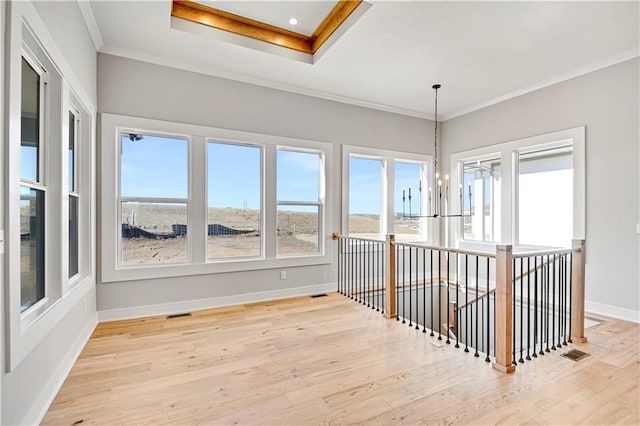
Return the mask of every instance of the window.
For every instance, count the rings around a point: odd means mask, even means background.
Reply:
[[[452,230],[450,235],[460,248],[492,250],[493,243],[513,244],[516,250],[521,246],[570,247],[571,239],[584,239],[585,232],[585,127],[579,127],[475,149],[451,155],[452,185],[459,188],[461,212],[465,217]]]
[[[429,194],[426,178],[426,168],[424,164],[415,162],[395,161],[394,168],[394,232],[396,240],[418,239],[421,238],[421,231],[425,228],[424,224],[425,219],[419,216],[428,215],[428,204]]]
[[[20,157],[20,290],[21,313],[45,298],[45,196],[46,188],[42,174],[44,131],[43,97],[45,96],[43,70],[32,61],[22,57]]]
[[[47,32],[37,12],[29,2],[18,2],[7,12],[6,53],[5,67],[7,71],[6,110],[5,172],[7,191],[6,229],[7,317],[7,368],[11,371],[48,336],[55,325],[95,288],[93,255],[95,228],[92,190],[95,177],[93,170],[93,116],[95,109],[82,87],[77,87],[72,68],[60,53],[59,47]]]
[[[565,247],[570,246],[572,237],[573,199],[573,158],[571,145],[547,149],[520,152],[518,158],[518,238],[520,244]]]
[[[67,157],[68,165],[68,221],[69,225],[68,234],[68,277],[71,278],[75,276],[79,273],[79,196],[76,177],[77,173],[76,165],[78,137],[79,129],[77,125],[79,122],[79,114],[74,110],[69,112],[68,124],[69,128],[68,141],[68,153]]]
[[[464,239],[476,241],[494,242],[500,240],[501,222],[500,210],[501,202],[500,169],[500,158],[488,158],[479,160],[464,162],[463,167],[463,210],[468,216],[464,218]],[[466,198],[464,193],[466,188]]]
[[[355,157],[349,157],[349,233],[351,236],[370,237],[378,237],[382,232],[382,224],[381,220],[382,216],[383,201],[382,192],[382,179],[383,165],[382,160],[378,159]]]
[[[188,169],[188,143],[186,139],[176,137],[148,134],[140,132],[122,132],[120,140],[121,144],[120,177],[120,206],[121,264],[129,266],[154,264],[183,263],[187,261],[188,253],[187,249]]]
[[[331,262],[331,248],[323,244],[328,238],[325,226],[332,212],[324,210],[330,181],[332,144],[187,124],[102,113],[101,136],[106,143],[101,144],[101,188],[102,282],[113,282],[326,264]]]
[[[346,184],[343,190],[343,228],[348,229],[348,235],[365,238],[384,239],[387,234],[394,234],[397,240],[428,240],[430,221],[425,216],[429,215],[429,184],[427,164],[430,160],[430,156],[369,148],[345,146],[343,152],[343,180]]]
[[[249,257],[260,257],[262,253],[262,169],[262,148],[257,146],[212,142],[208,142],[207,147],[208,169],[207,188],[207,208],[208,212],[207,235],[208,259],[214,259]]]
[[[277,249],[278,256],[303,255],[311,255],[320,253],[322,249],[320,238],[322,231],[322,209],[324,196],[322,184],[323,180],[323,158],[320,153],[314,152],[297,151],[287,148],[278,148],[277,155]]]

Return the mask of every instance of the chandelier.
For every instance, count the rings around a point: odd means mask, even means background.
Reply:
[[[438,171],[439,160],[438,155],[438,89],[442,88],[441,84],[435,84],[431,87],[435,90],[434,127],[434,177],[433,181],[436,186],[435,194],[430,185],[428,189],[427,204],[428,214],[422,214],[423,203],[422,201],[423,193],[422,180],[420,180],[418,185],[420,214],[416,215],[412,214],[412,198],[411,185],[408,189],[408,197],[406,196],[405,189],[402,190],[402,204],[403,208],[402,217],[410,219],[417,218],[459,217],[471,217],[471,206],[472,198],[471,187],[469,184],[468,198],[469,196],[469,214],[462,213],[463,209],[463,187],[461,183],[459,186],[458,196],[460,205],[460,214],[448,214],[449,200],[449,175],[445,176],[444,184]],[[405,208],[408,200],[408,215]],[[445,206],[443,211],[443,200]]]

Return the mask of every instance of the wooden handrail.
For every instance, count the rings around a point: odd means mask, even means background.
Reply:
[[[497,290],[493,289],[488,292],[483,294],[483,295],[477,297],[471,301],[468,302],[461,306],[456,308],[456,310],[460,310],[494,293]]]

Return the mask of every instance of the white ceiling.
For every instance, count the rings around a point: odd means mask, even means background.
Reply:
[[[309,64],[170,28],[171,1],[91,1],[91,7],[103,43],[99,51],[311,95],[416,116],[432,118],[433,112],[433,82],[443,84],[439,94],[439,117],[445,119],[639,55],[639,2],[484,2],[369,1],[373,6],[313,64]]]
[[[240,1],[208,0],[197,0],[198,3],[231,13],[309,36],[312,35],[315,30],[332,9],[338,1]],[[298,20],[298,24],[294,26],[289,23],[289,19],[294,17]]]

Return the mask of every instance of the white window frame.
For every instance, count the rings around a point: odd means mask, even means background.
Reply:
[[[463,178],[464,170],[464,163],[483,161],[494,159],[498,159],[500,163],[500,181],[502,182],[503,169],[502,152],[494,152],[478,156],[466,158],[459,163],[462,171],[460,175],[460,180],[453,179],[450,191],[453,193],[454,189],[460,187],[460,182],[464,182]],[[495,244],[499,242],[495,237],[495,225],[492,230],[492,240],[485,240],[484,237],[485,222],[484,214],[482,214],[482,240],[470,240],[464,239],[464,232],[462,232],[462,239],[466,242],[474,242],[484,245],[491,244]],[[464,196],[461,205],[459,197],[456,197],[456,201],[452,203],[452,208],[457,210],[455,214],[464,214]],[[495,199],[492,193],[491,198],[491,202],[494,213],[497,209],[501,209],[501,206],[496,206]],[[456,226],[464,226],[464,219],[461,219]],[[481,207],[476,206],[476,209],[480,208],[484,209],[484,197],[481,199],[483,199]],[[501,198],[504,197],[502,191],[503,189],[501,184]],[[500,225],[501,227],[500,234],[502,237],[502,220]],[[484,184],[483,187],[483,195],[484,196]],[[462,185],[463,190],[464,192],[464,185]]]
[[[205,166],[205,170],[206,178],[204,183],[205,187],[204,191],[205,195],[205,210],[206,208],[205,218],[206,226],[208,226],[208,148],[209,144],[219,144],[241,146],[251,147],[260,149],[260,239],[260,253],[258,256],[236,257],[217,258],[213,257],[210,258],[208,253],[207,228],[203,231],[205,235],[205,243],[206,247],[205,258],[207,263],[218,263],[239,260],[254,260],[265,259],[265,204],[265,149],[264,145],[253,143],[243,143],[219,140],[211,138],[207,138],[205,151],[207,160]]]
[[[394,204],[395,162],[416,163],[425,165],[426,170],[422,170],[427,189],[434,186],[432,180],[433,162],[432,155],[379,149],[348,145],[344,145],[342,151],[342,229],[347,236],[349,232],[349,159],[354,157],[380,160],[382,164],[381,189],[381,197],[380,238],[383,239],[387,235],[394,233]],[[432,244],[439,228],[436,220],[428,218],[423,218],[421,228],[420,240]],[[426,211],[427,206],[427,196],[422,201],[422,212]]]
[[[452,173],[452,187],[457,188],[463,177],[462,164],[468,161],[494,156],[498,152],[501,163],[501,195],[502,199],[501,212],[501,241],[488,243],[476,241],[464,240],[462,225],[452,227],[448,236],[456,248],[486,251],[494,251],[496,243],[505,244],[511,244],[518,249],[526,249],[530,247],[520,246],[517,238],[518,214],[517,208],[518,168],[518,153],[571,145],[573,153],[573,239],[584,239],[586,232],[586,223],[585,216],[586,206],[585,201],[586,185],[585,126],[572,128],[553,132],[457,153],[451,155],[450,169]],[[460,212],[462,207],[458,206]]]
[[[12,2],[7,5],[7,60],[6,64],[7,98],[7,127],[8,143],[3,147],[7,166],[6,175],[8,192],[4,201],[6,208],[4,224],[6,242],[7,310],[7,367],[10,372],[36,347],[73,308],[95,288],[95,223],[91,216],[94,205],[91,189],[95,180],[92,173],[94,161],[93,150],[95,135],[92,129],[96,109],[74,73],[73,69],[65,59],[32,4],[28,2]],[[20,186],[32,184],[21,179],[20,169],[21,141],[21,68],[23,55],[47,72],[43,121],[47,129],[41,135],[44,139],[40,148],[41,174],[39,180],[46,189],[45,211],[45,298],[21,313],[20,224]],[[84,176],[90,179],[83,193],[83,234],[80,239],[86,252],[83,263],[84,276],[78,278],[73,287],[69,287],[68,270],[68,218],[66,177],[68,140],[63,133],[68,130],[67,99],[74,90],[79,103],[86,105],[85,130],[86,146],[83,155]]]
[[[185,262],[166,263],[166,265],[185,265],[191,262],[192,251],[189,242],[192,232],[190,220],[190,207],[192,173],[187,169],[188,177],[187,198],[148,197],[122,196],[121,191],[122,187],[121,160],[121,155],[118,155],[117,164],[117,195],[118,197],[116,206],[117,212],[118,224],[116,232],[118,236],[117,247],[117,257],[116,261],[118,269],[141,268],[149,268],[160,266],[155,264],[123,265],[122,262],[123,257],[122,234],[122,202],[156,203],[181,204],[185,204],[187,211],[187,250]],[[160,132],[153,130],[125,127],[120,128],[116,144],[119,153],[122,153],[122,137],[126,134],[136,134],[136,135],[182,139],[187,142],[187,152],[188,166],[191,162],[192,155],[191,142],[191,136],[178,133]]]
[[[276,213],[279,206],[318,206],[318,252],[314,254],[299,254],[283,255],[277,254],[277,239],[276,242],[276,256],[279,258],[291,258],[309,256],[321,256],[325,254],[325,239],[321,237],[325,234],[326,225],[325,218],[326,186],[326,161],[325,154],[322,150],[303,148],[292,146],[276,146],[276,157],[278,151],[282,151],[297,152],[315,154],[319,156],[319,176],[318,201],[313,202],[292,200],[280,200],[276,193]],[[277,172],[276,174],[276,186],[277,184]]]
[[[328,242],[331,237],[324,226],[321,242],[325,250],[320,254],[288,257],[277,257],[275,236],[277,224],[276,175],[276,150],[280,145],[300,150],[314,150],[322,153],[325,159],[332,158],[332,145],[328,143],[239,131],[189,124],[102,113],[101,118],[101,156],[102,174],[101,185],[102,283],[232,272],[314,265],[331,264],[332,247]],[[188,225],[189,264],[150,265],[120,267],[117,262],[119,233],[117,227],[119,223],[117,203],[119,195],[119,145],[118,140],[123,129],[146,129],[141,132],[165,135],[178,135],[190,137],[189,173],[189,202]],[[206,229],[207,213],[207,141],[260,146],[263,151],[263,184],[262,203],[264,241],[263,255],[259,258],[207,259],[207,233]],[[330,161],[325,161],[325,198],[331,199],[332,178]],[[323,208],[322,224],[331,223],[331,212]]]

